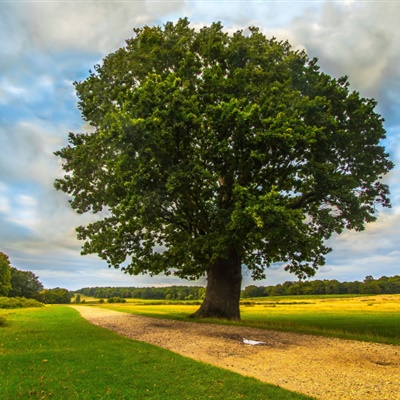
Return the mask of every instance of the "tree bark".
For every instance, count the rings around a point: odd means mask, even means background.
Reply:
[[[233,250],[227,259],[220,259],[214,264],[210,266],[207,272],[207,284],[205,298],[201,306],[191,317],[200,318],[216,318],[234,320],[240,320],[240,310],[239,306],[242,276],[241,269],[241,257]]]

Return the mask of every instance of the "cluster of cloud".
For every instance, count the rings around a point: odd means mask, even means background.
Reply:
[[[198,1],[143,1],[121,2],[116,0],[104,2],[41,2],[29,1],[4,3],[0,11],[0,251],[7,253],[17,268],[35,271],[46,287],[63,286],[73,289],[94,285],[132,285],[136,286],[180,283],[179,279],[162,277],[128,277],[118,271],[110,270],[94,256],[80,257],[80,245],[75,237],[74,227],[86,223],[91,216],[78,216],[69,208],[66,196],[53,190],[53,182],[62,172],[54,151],[65,146],[68,131],[77,132],[86,129],[78,111],[72,82],[85,79],[90,68],[109,53],[124,45],[124,40],[132,36],[133,27],[145,25],[159,25],[187,16],[196,29],[220,20],[229,32],[257,25],[266,35],[289,41],[297,49],[305,49],[311,57],[318,57],[322,70],[336,77],[348,75],[353,88],[365,96],[378,99],[378,112],[385,117],[388,136],[385,144],[394,161],[400,163],[399,130],[400,72],[397,67],[400,61],[400,32],[397,28],[400,4],[395,2],[331,1],[320,2]],[[392,188],[393,210],[382,212],[379,221],[370,225],[364,233],[347,233],[331,240],[334,251],[328,258],[327,266],[321,269],[319,278],[359,279],[366,275],[395,274],[400,260],[396,238],[400,232],[400,181],[397,167],[386,179]],[[279,268],[272,268],[264,284],[276,283],[291,278]],[[245,277],[245,285],[251,282],[249,277]]]

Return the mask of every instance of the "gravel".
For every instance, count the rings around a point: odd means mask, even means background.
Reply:
[[[275,331],[235,326],[229,326],[151,318],[87,306],[72,307],[91,323],[114,331],[123,336],[162,347],[190,358],[210,364],[275,385],[321,399],[382,400],[400,400],[400,347],[389,345]],[[244,338],[251,343],[246,345]]]

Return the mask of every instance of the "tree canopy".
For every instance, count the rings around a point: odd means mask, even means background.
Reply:
[[[337,280],[316,280],[292,282],[288,281],[284,283],[266,287],[251,285],[242,290],[241,296],[244,298],[255,297],[290,295],[313,295],[336,294],[395,294],[400,293],[400,276],[396,275],[391,277],[383,276],[377,279],[367,276],[363,282],[356,281],[344,282],[340,282]]]
[[[1,252],[0,253],[0,296],[7,296],[12,287],[11,284],[11,265],[9,259],[7,255]]]
[[[66,175],[55,183],[56,188],[71,195],[70,204],[78,213],[92,212],[100,215],[97,221],[77,228],[78,238],[84,241],[83,254],[96,253],[113,267],[121,267],[127,273],[175,274],[182,278],[194,279],[207,274],[208,283],[203,316],[232,316],[232,310],[224,312],[222,308],[231,307],[233,291],[238,310],[242,264],[246,265],[255,279],[264,278],[266,268],[276,262],[284,262],[287,270],[302,278],[313,275],[331,249],[325,245],[325,240],[345,229],[363,230],[366,223],[376,220],[376,205],[389,206],[388,189],[381,179],[393,166],[380,142],[385,136],[382,117],[374,111],[376,102],[351,91],[346,77],[335,79],[320,71],[316,59],[310,59],[305,52],[293,50],[289,43],[267,38],[255,27],[228,35],[219,22],[198,31],[191,28],[188,19],[181,19],[175,24],[134,29],[135,36],[126,41],[126,46],[107,56],[84,81],[75,83],[82,117],[92,125],[93,132],[69,135],[69,145],[54,154],[62,158]],[[220,304],[221,297],[226,297],[225,305]]]
[[[46,289],[41,292],[39,297],[40,301],[41,301],[46,304],[69,304],[71,300],[73,294],[66,289],[57,287],[57,288],[50,289]]]
[[[8,256],[0,251],[0,296],[33,298],[37,299],[40,293],[43,289],[43,284],[40,282],[38,277],[31,271],[22,271],[12,266]]]
[[[29,271],[22,271],[15,268],[11,266],[11,284],[12,288],[8,294],[9,297],[18,297],[33,298],[37,299],[39,296],[39,294],[44,288],[43,284],[39,280],[39,279],[33,272]]]

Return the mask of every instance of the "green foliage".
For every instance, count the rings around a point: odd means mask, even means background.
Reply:
[[[125,338],[111,331],[94,326],[83,319],[76,311],[66,307],[47,307],[37,310],[19,310],[10,315],[10,326],[5,329],[0,329],[1,358],[0,379],[0,399],[45,399],[50,398],[59,400],[128,399],[170,400],[183,399],[206,399],[259,400],[263,399],[286,400],[305,400],[309,397],[288,391],[259,381],[188,359],[158,347]]]
[[[67,289],[59,288],[55,288],[53,289],[46,289],[41,292],[39,297],[40,301],[41,301],[46,304],[69,304],[71,300],[72,296],[72,295]]]
[[[266,38],[257,28],[250,28],[249,36],[240,31],[229,36],[219,22],[198,31],[191,29],[187,19],[180,19],[176,24],[168,23],[163,27],[145,27],[134,30],[136,36],[126,41],[126,46],[107,56],[84,81],[75,83],[82,117],[95,128],[93,133],[70,134],[68,146],[54,153],[63,159],[64,178],[56,180],[55,187],[71,195],[70,205],[79,213],[107,211],[107,216],[77,230],[79,239],[84,241],[83,254],[96,253],[111,266],[118,267],[131,274],[146,273],[173,273],[183,278],[193,279],[204,275],[207,269],[232,255],[246,265],[256,279],[265,277],[265,268],[276,262],[285,262],[287,270],[302,278],[313,275],[331,249],[323,244],[331,235],[347,229],[363,230],[366,223],[376,220],[376,205],[389,206],[388,189],[380,180],[393,166],[380,142],[385,136],[382,117],[374,111],[377,102],[350,91],[346,77],[335,79],[319,71],[316,59],[311,59],[302,51],[294,51],[288,43]]]
[[[7,296],[13,297],[38,298],[40,293],[44,288],[38,277],[34,273],[30,271],[22,271],[15,268],[11,266],[11,284],[12,288]]]
[[[290,281],[272,286],[262,286],[250,285],[243,289],[241,293],[242,298],[260,297],[269,296],[278,296],[338,294],[393,294],[400,293],[400,276],[396,275],[392,277],[384,276],[378,279],[371,277],[363,282],[356,281],[346,282],[340,282],[336,280],[322,280],[302,281],[294,282]],[[145,288],[125,287],[88,287],[77,290],[76,292],[90,297],[100,298],[121,297],[126,299],[133,298],[139,299],[168,300],[203,300],[206,288],[198,286],[169,286],[167,287],[149,287]]]
[[[333,294],[400,294],[400,276],[396,275],[392,277],[384,276],[375,280],[372,276],[368,276],[363,282],[356,281],[350,282],[340,282],[336,280],[317,280],[292,282],[288,281],[282,284],[267,287],[251,285],[242,290],[241,297],[246,298],[254,297],[275,296],[310,295]]]
[[[12,297],[39,298],[39,292],[43,290],[43,286],[36,275],[30,271],[21,271],[11,266],[8,256],[1,252],[0,253],[0,295]]]
[[[244,290],[241,291],[241,297],[245,298],[256,297],[262,297],[266,295],[265,291],[265,287],[260,286],[250,285],[251,286],[247,286]]]
[[[9,259],[7,255],[1,252],[0,253],[0,296],[7,296],[11,289],[12,289],[11,282],[11,265]]]
[[[205,288],[198,286],[171,286],[167,287],[147,287],[143,288],[127,287],[87,287],[78,290],[75,292],[89,297],[102,298],[118,297],[125,298],[150,299],[155,299],[160,300],[164,299],[169,300],[192,300],[203,299],[205,292]]]
[[[44,304],[34,299],[29,299],[16,297],[14,298],[0,297],[0,309],[24,308],[33,307],[42,307]]]
[[[110,303],[126,303],[126,299],[118,297],[110,297],[112,298],[108,298],[107,302]]]

